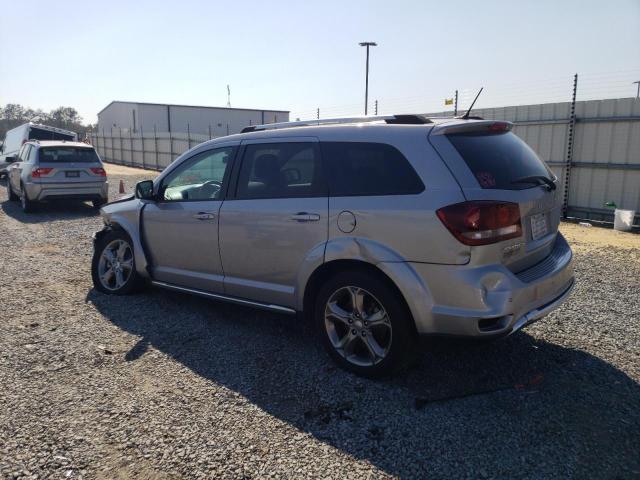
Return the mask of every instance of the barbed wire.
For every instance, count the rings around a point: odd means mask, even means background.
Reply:
[[[570,102],[573,88],[573,76],[554,76],[542,80],[526,79],[491,85],[486,85],[477,103],[475,108],[494,108],[519,105],[564,102]],[[640,80],[640,67],[613,71],[599,72],[587,72],[578,75],[577,101],[586,100],[631,97],[636,97],[637,86],[633,82]],[[454,99],[456,88],[445,91],[440,90],[428,93],[403,97],[371,98],[369,108],[369,114],[375,113],[376,99],[378,114],[409,113],[427,113],[453,110],[453,105],[444,105],[444,99]],[[320,106],[312,109],[308,107],[292,111],[291,118],[309,119],[316,118],[320,108],[320,118],[363,115],[364,107],[363,102],[338,105]],[[458,111],[464,111],[475,97],[480,87],[461,86],[458,90]]]

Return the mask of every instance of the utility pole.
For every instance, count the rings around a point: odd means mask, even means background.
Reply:
[[[227,104],[227,108],[231,108],[230,95],[230,87],[228,84],[227,86],[228,100]]]
[[[320,117],[320,108],[317,108],[317,118],[319,121]]]
[[[458,102],[458,90],[455,90],[454,110],[454,117],[457,116]]]
[[[366,66],[365,89],[365,115],[369,114],[368,113],[368,92],[369,70],[369,50],[371,46],[377,46],[376,42],[362,42],[358,45],[366,47]]]
[[[636,99],[640,98],[640,81],[634,81],[636,82],[632,82],[632,84],[637,84],[637,92]]]
[[[378,113],[378,100],[375,100],[375,114],[377,117]]]

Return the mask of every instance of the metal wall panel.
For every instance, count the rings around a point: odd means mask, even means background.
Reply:
[[[640,213],[640,100],[632,98],[576,102],[576,119],[568,195],[569,215],[582,218],[611,221],[613,212],[604,207],[605,202],[614,201],[620,208],[633,209]],[[131,165],[153,168],[162,169],[187,149],[208,139],[208,123],[216,121],[218,112],[211,110],[172,107],[172,129],[184,129],[189,121],[190,135],[183,133],[152,132],[154,128],[144,129],[144,142],[140,137],[140,132],[130,137],[119,138],[119,132],[110,133],[110,129],[92,136],[93,143],[104,160]],[[570,120],[571,102],[500,107],[473,110],[473,114],[488,119],[514,121],[514,132],[535,150],[548,164],[561,183],[562,192],[565,176]],[[231,131],[236,131],[250,123],[262,123],[262,111],[238,111],[227,116]],[[136,114],[146,122],[152,120],[161,125],[161,112],[155,107]],[[265,121],[286,121],[281,112],[265,112]],[[226,125],[220,128],[217,121],[213,134],[214,138],[226,134]],[[130,107],[116,109],[121,115],[132,114]],[[114,118],[105,110],[100,118],[110,121]],[[451,111],[427,115],[450,116]],[[228,110],[220,109],[227,115]]]

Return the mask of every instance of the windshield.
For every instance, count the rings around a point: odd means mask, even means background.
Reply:
[[[93,148],[73,147],[42,147],[39,151],[39,163],[60,163],[64,162],[75,163],[99,163],[100,161],[97,154]]]
[[[485,189],[497,189],[516,190],[536,187],[541,183],[533,179],[522,183],[522,178],[542,176],[553,180],[553,175],[532,149],[522,140],[511,132],[499,134],[473,132],[475,133],[447,134],[449,140],[460,154],[476,178],[481,187]]]

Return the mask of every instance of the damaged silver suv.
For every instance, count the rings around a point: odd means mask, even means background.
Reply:
[[[248,127],[242,133],[206,142],[183,154],[155,179],[138,183],[135,196],[102,207],[105,228],[96,234],[92,271],[95,288],[107,294],[128,294],[147,281],[155,286],[290,314],[302,313],[314,322],[319,338],[335,361],[347,370],[370,377],[384,376],[407,364],[420,335],[450,335],[470,337],[496,337],[508,335],[551,312],[567,299],[573,287],[572,251],[558,230],[560,211],[556,177],[529,147],[511,131],[511,123],[471,119],[430,119],[416,115],[299,122]]]

